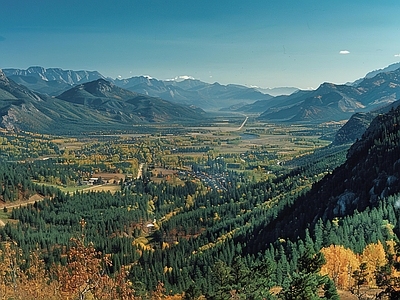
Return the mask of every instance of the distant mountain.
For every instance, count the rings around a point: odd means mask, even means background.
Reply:
[[[299,88],[291,87],[282,87],[270,88],[252,87],[259,91],[265,94],[271,95],[272,96],[289,95],[300,90]]]
[[[46,69],[42,67],[37,66],[31,67],[25,70],[17,69],[3,69],[4,74],[8,77],[13,76],[33,77],[47,81],[58,81],[63,82],[70,85],[74,85],[78,84],[92,81],[100,78],[105,79],[105,77],[96,71],[87,71],[83,70],[81,71],[65,70],[58,68],[48,68]]]
[[[325,221],[354,214],[356,211],[361,212],[370,207],[378,206],[381,199],[396,194],[400,192],[400,106],[384,114],[377,115],[361,138],[349,148],[345,163],[335,169],[332,173],[327,175],[320,181],[314,184],[311,190],[286,207],[273,222],[255,229],[250,235],[252,237],[247,245],[263,245],[275,241],[279,238],[284,240],[288,238],[294,240],[304,236],[305,227],[312,229],[319,219]]]
[[[395,101],[400,98],[400,69],[390,72],[379,73],[372,78],[364,78],[357,86],[337,85],[330,83],[323,83],[317,90],[297,92],[289,96],[282,96],[278,98],[271,99],[268,103],[268,108],[260,115],[259,119],[265,121],[314,122],[337,121],[348,119],[356,112],[366,112],[383,107]]]
[[[38,78],[32,76],[12,75],[7,77],[20,85],[25,86],[31,90],[41,94],[46,94],[50,96],[55,96],[66,90],[70,89],[73,86],[71,85],[59,80],[48,81]]]
[[[65,70],[58,68],[47,68],[47,69],[37,66],[35,67],[30,67],[26,70],[18,69],[3,69],[4,74],[10,79],[19,84],[21,84],[36,92],[53,96],[57,95],[77,84],[88,82],[102,78],[102,80],[106,78],[97,71],[87,71],[83,70],[81,71]]]
[[[137,121],[152,122],[165,122],[186,119],[200,119],[205,112],[198,108],[175,104],[160,98],[156,98],[140,94],[127,90],[121,88],[103,79],[98,80],[79,85],[63,93],[57,97],[70,103],[82,105],[89,108],[104,112],[108,115],[118,120],[123,120],[127,122]]]
[[[21,130],[45,133],[76,133],[95,130],[124,129],[129,129],[136,124],[144,124],[150,122],[178,122],[203,119],[205,113],[201,109],[174,104],[164,100],[134,93],[120,88],[103,79],[79,85],[63,93],[58,98],[37,94],[7,78],[0,69],[0,127],[12,130]]]
[[[120,80],[115,80],[116,85],[139,93],[164,99],[172,102],[189,105],[195,105],[207,110],[218,110],[222,108],[243,103],[251,103],[260,100],[267,100],[273,97],[263,93],[255,89],[239,85],[222,85],[218,83],[209,84],[196,79],[172,80],[163,81],[147,77],[141,76]]]
[[[364,78],[361,78],[351,83],[348,84],[351,85],[357,85],[365,79],[368,78],[372,78],[379,74],[380,73],[389,72],[394,71],[400,68],[400,63],[394,63],[384,68],[372,71],[366,74]]]
[[[27,87],[33,91],[52,96],[56,96],[76,85],[100,79],[106,79],[119,87],[148,96],[161,98],[175,103],[187,105],[195,105],[203,109],[210,110],[218,110],[224,107],[241,103],[248,104],[258,100],[266,100],[273,97],[263,93],[255,89],[239,85],[222,85],[218,83],[211,84],[200,81],[187,76],[177,78],[173,80],[159,80],[146,76],[139,76],[126,79],[111,79],[104,76],[96,71],[79,71],[65,70],[58,68],[53,68],[31,67],[25,70],[17,69],[4,69],[3,71],[8,78]]]
[[[240,106],[239,108],[231,107],[231,110],[244,113],[250,113],[259,114],[267,110],[272,107],[282,105],[291,105],[291,100],[294,103],[304,95],[307,95],[311,92],[307,91],[298,90],[300,91],[295,92],[292,94],[287,96],[283,95],[278,96],[265,100],[259,100],[252,103]]]
[[[326,121],[339,121],[350,117],[355,112],[360,109],[364,108],[363,104],[358,101],[359,92],[355,88],[344,85],[336,85],[329,83],[324,83],[316,91],[307,91],[299,93],[295,93],[286,97],[282,96],[279,102],[260,115],[261,120],[300,122],[301,121],[313,121],[317,122]]]

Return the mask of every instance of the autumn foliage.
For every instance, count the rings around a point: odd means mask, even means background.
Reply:
[[[27,300],[34,299],[36,300],[67,299],[71,300],[76,299],[91,299],[95,300],[110,299],[118,299],[125,300],[134,299],[134,292],[128,279],[126,270],[123,266],[120,272],[113,277],[105,273],[106,267],[112,265],[109,256],[103,255],[99,252],[90,244],[86,246],[81,239],[71,239],[72,245],[67,254],[67,263],[64,265],[52,265],[50,271],[46,270],[44,262],[40,257],[39,251],[32,253],[28,261],[23,260],[22,250],[13,242],[7,242],[3,244],[0,253],[0,299],[22,299]]]
[[[383,246],[380,242],[367,245],[362,254],[357,255],[351,250],[339,245],[332,245],[321,250],[324,255],[327,263],[321,268],[321,273],[328,276],[333,280],[336,286],[342,289],[351,289],[356,283],[354,277],[355,272],[357,273],[360,268],[361,264],[365,264],[365,284],[371,287],[376,287],[375,275],[376,271],[387,263],[386,254]]]

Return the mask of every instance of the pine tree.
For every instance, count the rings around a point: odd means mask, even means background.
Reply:
[[[328,278],[324,286],[324,296],[326,300],[338,300],[340,299],[335,285],[333,281],[329,278]]]

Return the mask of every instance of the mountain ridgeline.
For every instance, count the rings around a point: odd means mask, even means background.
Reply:
[[[103,112],[117,120],[122,120],[128,123],[133,121],[140,122],[172,122],[182,120],[199,119],[205,113],[201,109],[184,105],[175,104],[165,100],[140,94],[123,89],[103,79],[98,80],[77,86],[63,93],[57,97],[70,103],[77,104]]]
[[[146,76],[137,76],[126,79],[115,79],[107,78],[96,71],[80,71],[64,70],[56,68],[31,67],[25,70],[17,69],[3,69],[5,75],[19,84],[23,85],[36,92],[52,96],[56,96],[76,85],[81,84],[100,79],[105,79],[119,87],[141,94],[166,100],[175,103],[186,105],[194,105],[207,110],[218,110],[222,108],[237,104],[249,104],[259,100],[267,100],[273,97],[261,92],[256,89],[234,84],[224,85],[217,83],[212,84],[200,81],[189,77],[179,78],[172,80],[160,80]]]
[[[43,94],[47,94],[51,96],[56,96],[76,85],[100,79],[105,79],[105,77],[96,71],[88,71],[84,70],[80,71],[64,70],[57,68],[45,68],[37,66],[35,67],[30,67],[26,70],[18,69],[3,69],[4,74],[10,79],[19,84],[23,85],[36,92]]]
[[[130,129],[132,125],[154,122],[180,122],[190,120],[198,120],[206,114],[201,109],[172,103],[165,100],[135,93],[118,87],[102,78],[76,86],[56,97],[52,97],[36,93],[21,85],[7,78],[4,73],[0,72],[0,104],[1,126],[6,129],[31,131],[45,133],[56,133],[79,132],[94,130]]]
[[[381,108],[390,104],[400,98],[400,69],[396,69],[388,72],[379,72],[372,77],[367,77],[361,80],[355,85],[338,85],[330,83],[323,83],[316,90],[308,91],[299,91],[287,96],[280,96],[264,101],[258,101],[252,104],[240,107],[237,111],[251,113],[262,112],[259,117],[260,121],[281,122],[312,122],[319,123],[329,121],[337,121],[349,119],[355,112],[367,112]]]
[[[105,79],[119,87],[137,93],[166,100],[174,103],[186,105],[194,105],[205,110],[215,111],[219,110],[258,115],[260,121],[277,122],[312,122],[316,123],[346,120],[350,118],[352,114],[360,112],[364,113],[384,107],[400,98],[400,69],[396,63],[386,68],[369,73],[363,78],[351,84],[341,85],[330,83],[323,83],[315,90],[299,90],[291,89],[294,93],[287,95],[282,94],[274,97],[268,94],[262,93],[259,89],[233,84],[223,85],[216,82],[212,84],[188,77],[179,78],[171,80],[160,80],[146,76],[138,76],[125,79],[115,79],[107,78],[96,71],[75,71],[56,68],[45,69],[41,67],[31,67],[26,70],[14,69],[4,69],[5,75],[16,82],[23,85],[36,92],[52,96],[56,96],[77,85],[100,79]]]

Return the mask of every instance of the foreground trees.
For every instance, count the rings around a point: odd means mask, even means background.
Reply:
[[[111,265],[109,257],[97,251],[91,244],[85,245],[81,239],[71,239],[72,245],[66,255],[66,264],[62,265],[52,265],[49,271],[45,269],[45,265],[39,254],[39,251],[32,253],[28,261],[23,260],[22,250],[17,246],[15,242],[5,242],[0,253],[0,299],[47,300],[58,299],[77,299],[81,300],[86,299],[100,300],[107,299],[118,299],[125,300],[134,299],[134,291],[131,287],[131,284],[127,277],[126,269],[122,267],[120,272],[114,276],[106,275],[106,268]]]

